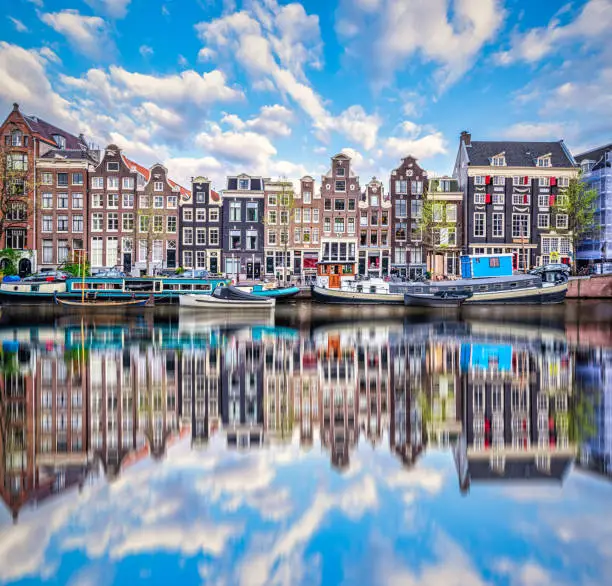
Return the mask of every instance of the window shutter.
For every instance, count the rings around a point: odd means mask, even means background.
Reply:
[[[486,204],[490,204],[492,200],[492,198],[491,194],[486,194],[485,201]]]
[[[549,206],[551,206],[551,207],[555,205],[555,197],[554,195],[550,195],[549,198]]]
[[[530,177],[526,176],[524,178],[524,184],[527,185],[529,184],[529,178]]]
[[[491,184],[491,176],[486,176],[485,178],[485,182],[487,185]]]
[[[557,178],[555,177],[551,177],[550,180],[550,186],[556,186],[557,184]]]
[[[524,204],[528,204],[528,194],[524,194],[523,198],[523,202]]]

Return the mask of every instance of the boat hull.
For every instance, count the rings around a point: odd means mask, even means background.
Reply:
[[[143,307],[147,305],[148,301],[147,299],[143,299],[119,301],[80,301],[57,298],[56,303],[64,307],[83,309],[100,309],[123,308]]]
[[[247,292],[255,296],[260,297],[276,299],[277,301],[281,301],[293,298],[300,293],[300,289],[297,287],[288,287],[273,289],[261,289],[246,287],[238,287],[236,288],[242,291]]]
[[[406,294],[404,297],[404,302],[406,306],[413,307],[423,307],[441,309],[446,308],[457,309],[466,301],[466,297],[456,298],[441,298],[440,296],[428,295],[414,295]]]
[[[312,288],[312,299],[317,302],[322,303],[351,304],[374,304],[379,305],[383,304],[398,305],[404,304],[404,294],[375,293],[344,291],[337,289],[330,289],[314,285]]]
[[[466,306],[477,305],[506,304],[510,305],[517,304],[556,304],[564,302],[567,292],[568,284],[567,282],[556,285],[512,290],[491,291],[484,293],[474,293],[474,295],[462,304]]]
[[[220,299],[216,297],[207,295],[184,295],[179,298],[179,303],[181,307],[185,307],[207,309],[273,309],[275,306],[275,300],[267,298],[245,301],[246,300]]]

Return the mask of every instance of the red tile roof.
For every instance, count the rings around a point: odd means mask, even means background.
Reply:
[[[129,158],[122,154],[123,159],[127,166],[143,175],[143,176],[147,182],[150,180],[150,170],[139,164],[129,159]],[[183,198],[191,198],[191,191],[183,187],[172,180],[168,177],[168,182],[172,188],[178,187]]]

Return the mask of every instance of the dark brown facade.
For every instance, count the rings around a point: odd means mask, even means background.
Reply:
[[[390,232],[391,216],[391,199],[389,194],[385,194],[383,183],[374,177],[367,185],[360,198],[359,207],[359,274],[374,277],[381,277],[389,275],[391,246]]]

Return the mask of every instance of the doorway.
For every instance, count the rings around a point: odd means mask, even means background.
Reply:
[[[30,260],[26,258],[22,258],[19,262],[18,268],[19,276],[22,278],[32,273],[32,265]]]
[[[123,269],[125,273],[131,273],[132,267],[132,256],[130,252],[128,252],[123,254]]]

